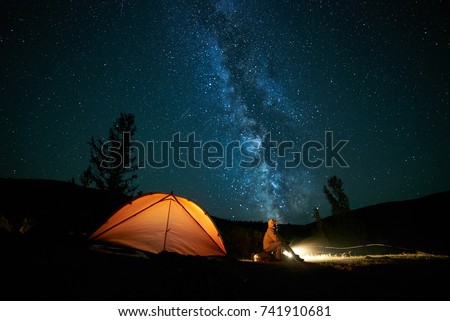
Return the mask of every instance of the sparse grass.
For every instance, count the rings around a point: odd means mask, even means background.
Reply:
[[[330,266],[340,269],[347,270],[351,270],[356,267],[363,266],[399,263],[402,261],[423,260],[442,260],[449,259],[449,256],[445,255],[437,255],[420,252],[415,253],[389,254],[364,255],[352,256],[348,255],[322,254],[303,256],[305,262],[316,263],[321,265]]]

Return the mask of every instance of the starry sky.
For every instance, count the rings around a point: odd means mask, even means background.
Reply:
[[[127,0],[95,1],[0,1],[0,69],[0,133],[3,139],[0,149],[0,177],[68,180],[79,176],[88,165],[90,148],[87,143],[91,137],[105,138],[112,123],[123,111],[136,116],[136,142],[154,142],[154,159],[160,159],[162,142],[171,142],[176,134],[185,142],[190,134],[203,146],[239,146],[221,163],[180,166],[171,161],[164,169],[149,165],[144,161],[149,149],[140,150],[139,189],[144,192],[169,192],[195,200],[213,216],[236,220],[259,221],[274,217],[283,223],[306,224],[313,221],[312,211],[317,206],[322,217],[330,215],[331,209],[322,191],[328,177],[335,175],[341,178],[353,209],[384,202],[411,199],[450,189],[449,66],[450,59],[449,8],[445,1],[361,1],[219,0],[159,1]],[[287,142],[289,149],[263,148],[268,135],[276,148]],[[180,160],[189,157],[183,149]],[[303,161],[292,165],[298,155]]]

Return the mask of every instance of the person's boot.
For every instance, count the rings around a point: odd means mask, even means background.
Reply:
[[[295,254],[294,257],[296,261],[300,262],[304,262],[304,259],[299,256],[300,255]]]

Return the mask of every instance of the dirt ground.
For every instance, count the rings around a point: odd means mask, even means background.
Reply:
[[[433,300],[450,300],[449,284],[450,259],[445,256],[422,255],[406,256],[367,256],[355,258],[306,258],[305,262],[258,263],[226,257],[197,257],[166,253],[156,255],[131,252],[106,251],[88,247],[51,245],[47,247],[3,251],[1,300],[116,300],[120,301],[137,300],[182,300],[224,300],[228,301],[261,300],[283,301],[288,300],[330,300],[334,301],[347,300]]]

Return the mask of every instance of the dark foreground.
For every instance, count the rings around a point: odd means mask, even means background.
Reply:
[[[435,301],[450,300],[449,285],[450,263],[448,259],[407,260],[392,260],[383,264],[368,264],[345,268],[308,262],[298,263],[273,263],[267,264],[242,261],[227,257],[223,258],[192,257],[166,253],[157,255],[119,254],[96,250],[86,246],[66,246],[51,245],[43,247],[11,248],[6,249],[2,246],[2,281],[1,300],[76,300],[116,300],[120,301],[137,300],[230,300],[378,300],[430,300]]]

